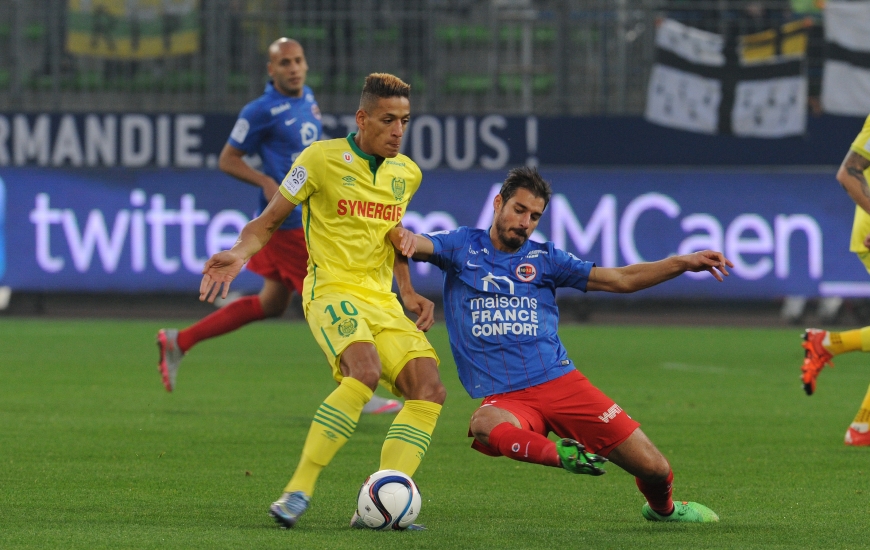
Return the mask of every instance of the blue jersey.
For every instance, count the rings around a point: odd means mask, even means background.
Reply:
[[[228,143],[250,155],[257,153],[263,162],[262,171],[280,184],[288,172],[299,153],[312,143],[322,137],[321,115],[312,91],[308,86],[304,86],[302,96],[297,98],[284,95],[276,90],[270,81],[266,85],[263,95],[246,105],[241,111],[229,138]],[[301,209],[294,209],[280,228],[285,229],[302,227]],[[267,203],[264,196],[260,193],[260,209],[264,209]]]
[[[476,398],[527,388],[555,379],[575,369],[557,334],[559,315],[554,293],[558,287],[572,287],[585,292],[588,278],[594,263],[583,261],[549,243],[526,242],[516,253],[505,253],[495,249],[487,231],[462,227],[454,231],[436,232],[424,235],[434,244],[434,253],[428,261],[439,267],[444,273],[443,299],[446,322],[452,350],[461,382],[471,397]]]

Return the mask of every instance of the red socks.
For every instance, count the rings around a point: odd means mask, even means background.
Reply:
[[[655,483],[644,482],[640,478],[636,478],[636,483],[641,493],[645,496],[650,507],[656,512],[662,515],[668,515],[673,512],[674,508],[672,497],[672,492],[673,472],[670,471],[668,477],[663,482]]]
[[[534,432],[518,428],[507,422],[503,422],[492,429],[489,435],[489,447],[496,449],[504,456],[520,461],[557,467],[561,467],[561,461],[556,449],[555,443],[544,436]],[[668,515],[673,512],[674,508],[672,497],[673,472],[671,471],[663,482],[652,483],[636,478],[637,486],[653,510],[662,515]]]
[[[561,461],[557,452],[555,443],[544,436],[534,432],[517,428],[507,421],[496,426],[489,434],[489,446],[497,449],[504,456],[520,461],[557,467],[561,467]]]
[[[183,353],[200,341],[227,333],[253,321],[261,320],[265,318],[258,295],[252,295],[235,300],[207,316],[191,326],[179,331],[178,336],[178,345]]]

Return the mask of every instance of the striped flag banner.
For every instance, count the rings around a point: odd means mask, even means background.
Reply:
[[[115,59],[145,59],[196,53],[199,49],[200,36],[199,23],[200,17],[199,0],[67,0],[67,51],[73,54]]]
[[[832,114],[866,116],[870,111],[870,1],[849,1],[827,0],[824,10],[824,26],[826,46],[826,54],[823,71],[821,98],[823,110]]]
[[[664,126],[707,134],[731,134],[743,137],[776,138],[803,134],[806,126],[807,96],[807,82],[805,62],[806,44],[806,22],[798,21],[759,33],[737,37],[735,41],[728,41],[722,35],[690,27],[674,20],[666,19],[660,22],[656,35],[656,61],[651,71],[645,115],[648,121]]]

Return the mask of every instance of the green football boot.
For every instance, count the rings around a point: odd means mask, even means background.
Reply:
[[[696,502],[678,501],[674,502],[675,509],[669,516],[662,515],[652,510],[648,503],[645,503],[642,508],[642,514],[644,518],[650,521],[699,523],[719,522],[719,516],[709,508]]]
[[[578,474],[585,474],[597,476],[607,473],[603,468],[603,464],[607,462],[606,458],[590,453],[586,453],[584,445],[572,439],[564,438],[556,442],[556,447],[561,461],[562,467],[570,472]]]

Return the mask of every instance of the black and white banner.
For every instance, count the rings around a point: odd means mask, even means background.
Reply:
[[[822,105],[824,110],[833,114],[866,116],[870,111],[870,2],[828,0],[824,10],[824,23],[826,46],[826,54],[822,84]]]
[[[807,84],[803,51],[783,54],[788,36],[775,30],[768,31],[769,42],[742,40],[730,45],[722,35],[689,27],[673,20],[664,20],[658,27],[656,36],[657,60],[651,72],[645,117],[651,122],[664,126],[707,134],[731,134],[743,137],[776,138],[804,134],[806,122]]]

